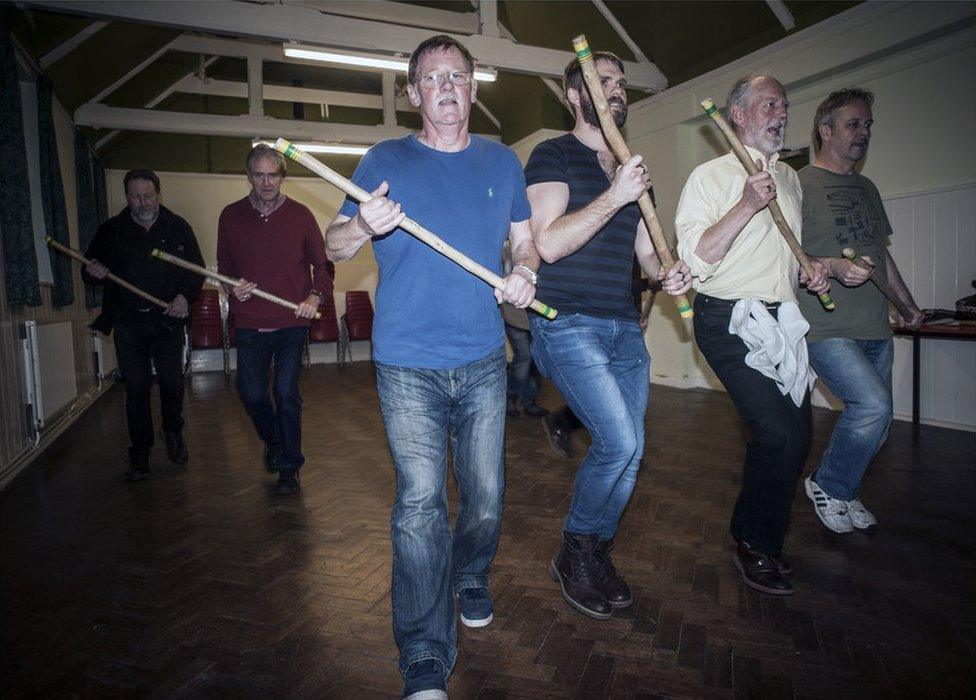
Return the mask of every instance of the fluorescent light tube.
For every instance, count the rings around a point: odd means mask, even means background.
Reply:
[[[404,72],[408,71],[408,61],[400,59],[339,53],[286,44],[283,48],[286,57],[317,61],[338,64]],[[474,74],[474,79],[483,82],[494,82],[497,78],[497,72],[493,69],[475,69]]]

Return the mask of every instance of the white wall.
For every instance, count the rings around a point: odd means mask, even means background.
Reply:
[[[226,205],[247,195],[249,186],[244,175],[230,175],[159,172],[163,204],[189,222],[197,237],[205,262],[209,265],[216,264],[217,224],[220,212]],[[343,202],[344,194],[319,178],[287,177],[282,188],[283,192],[311,209],[323,233]],[[344,292],[348,290],[367,290],[375,300],[377,273],[371,247],[368,242],[354,259],[337,265],[335,291],[336,305],[340,316],[344,311]],[[106,172],[109,208],[111,214],[116,213],[126,205],[123,187],[124,171],[110,170]]]
[[[976,33],[972,27],[973,3],[891,3],[868,2],[734,63],[633,105],[625,132],[632,150],[647,157],[657,197],[659,217],[672,241],[674,212],[685,180],[693,167],[727,150],[699,105],[701,99],[712,96],[721,107],[733,81],[747,72],[769,72],[785,83],[791,102],[787,146],[806,146],[815,108],[831,90],[858,85],[876,93],[872,147],[862,172],[877,184],[897,228],[891,252],[922,307],[952,308],[955,300],[972,292],[968,281],[976,277],[976,260],[965,242],[955,255],[948,253],[932,225],[906,226],[895,210],[906,195],[933,196],[976,184],[976,130],[972,116],[976,111]],[[931,423],[976,430],[976,345],[941,341],[924,341],[922,420]],[[658,295],[648,334],[653,381],[677,386],[722,388],[693,344],[691,326],[682,322],[671,301]],[[909,341],[896,340],[896,417],[905,418],[910,412],[911,366]],[[963,241],[976,239],[976,231],[961,194],[954,201],[952,236]],[[934,387],[956,386],[951,400]],[[829,398],[818,392],[816,403],[827,406]]]

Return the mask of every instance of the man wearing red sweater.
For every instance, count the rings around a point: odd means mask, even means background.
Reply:
[[[289,494],[299,490],[299,470],[305,461],[301,451],[301,398],[298,385],[302,351],[310,322],[324,297],[332,294],[333,267],[326,257],[323,236],[309,208],[283,195],[280,190],[286,171],[284,156],[262,143],[251,150],[246,160],[246,173],[252,189],[248,196],[225,207],[219,218],[217,254],[219,272],[242,279],[242,283],[230,290],[230,312],[235,316],[237,353],[237,390],[265,446],[264,457],[267,469],[278,472],[276,494]],[[299,304],[295,312],[252,295],[255,287]],[[273,360],[275,370],[273,404],[268,392],[268,375]]]

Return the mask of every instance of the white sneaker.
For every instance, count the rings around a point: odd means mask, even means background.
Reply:
[[[854,528],[848,502],[832,498],[815,483],[811,477],[807,477],[804,482],[805,492],[814,504],[815,511],[822,522],[827,528],[837,533],[847,533],[852,532]]]
[[[873,529],[877,527],[877,521],[871,512],[866,509],[859,499],[854,499],[846,502],[851,522],[854,527],[860,529]]]

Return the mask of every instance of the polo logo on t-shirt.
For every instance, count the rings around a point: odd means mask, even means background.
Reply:
[[[489,187],[487,192],[489,198],[493,198],[494,196],[494,192],[493,187]]]

